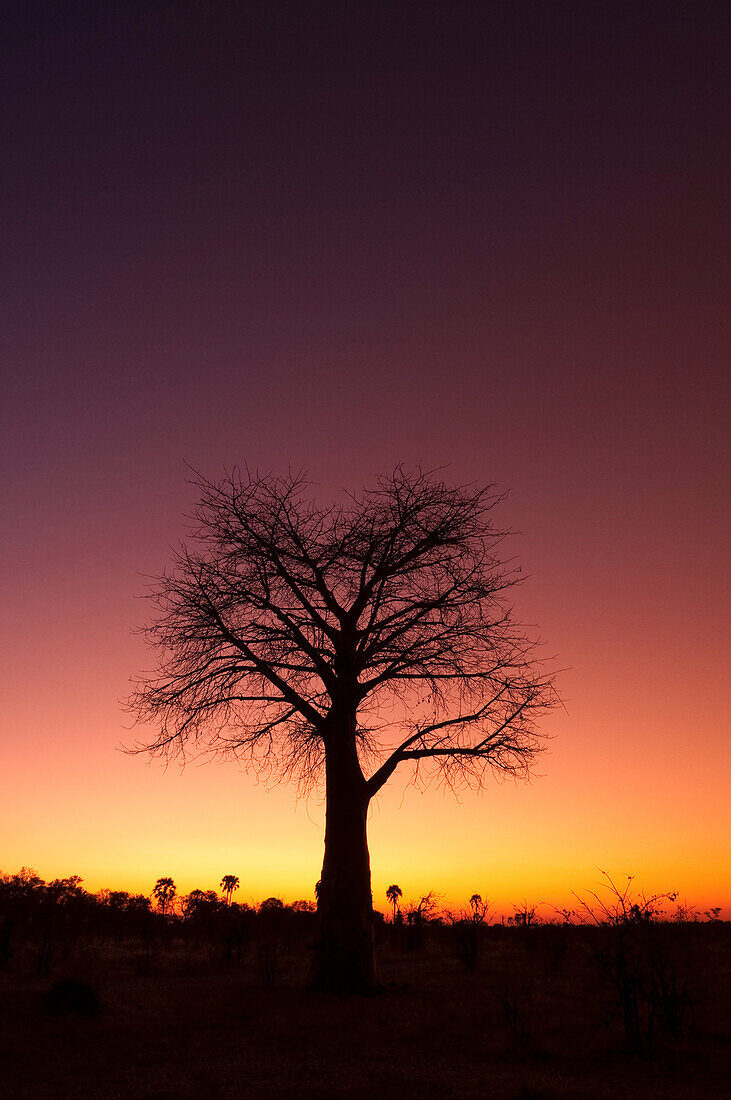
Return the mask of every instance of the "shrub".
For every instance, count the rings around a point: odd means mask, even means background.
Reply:
[[[44,996],[44,1007],[49,1011],[57,1014],[66,1013],[87,1016],[96,1015],[100,1010],[101,1006],[99,997],[93,987],[82,981],[72,977],[68,977],[55,982]]]
[[[474,971],[483,952],[484,944],[484,928],[487,923],[488,903],[483,901],[481,895],[473,894],[469,902],[470,908],[469,912],[464,911],[456,917],[449,913],[448,918],[450,922],[453,946],[458,959],[468,971]]]
[[[654,1045],[656,1028],[671,1038],[679,1039],[690,1000],[688,969],[679,953],[678,927],[661,922],[662,902],[675,900],[676,894],[658,894],[650,897],[632,892],[633,877],[628,875],[626,884],[622,890],[606,872],[602,872],[609,897],[601,898],[593,891],[594,905],[580,899],[585,921],[597,926],[587,940],[593,965],[609,993],[611,1010],[610,1021],[621,1015],[625,1037],[633,1047],[649,1053]]]

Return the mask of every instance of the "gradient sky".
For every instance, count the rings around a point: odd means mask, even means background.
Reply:
[[[490,784],[482,794],[418,793],[398,773],[372,810],[371,853],[376,903],[393,880],[412,898],[434,888],[456,905],[477,890],[508,912],[523,899],[561,904],[598,881],[597,867],[634,875],[646,890],[678,890],[693,904],[729,906],[728,606],[728,209],[727,24],[720,5],[676,3],[190,3],[12,4],[2,42],[2,540],[0,869],[32,865],[46,878],[79,872],[90,890],[108,886],[149,892],[158,875],[173,875],[181,892],[239,874],[242,899],[311,897],[322,857],[322,803],[296,802],[291,788],[267,789],[229,764],[166,770],[117,750],[133,739],[120,705],[132,674],[151,665],[144,641],[131,632],[146,620],[145,576],[161,571],[194,502],[186,462],[212,477],[236,462],[271,470],[305,466],[326,496],[403,462],[445,466],[454,481],[494,482],[512,490],[499,518],[517,531],[511,546],[530,578],[518,594],[518,612],[539,628],[557,662],[565,708],[545,724],[553,739],[531,785]]]

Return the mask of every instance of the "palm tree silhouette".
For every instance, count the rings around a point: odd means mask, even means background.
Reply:
[[[233,892],[239,888],[240,882],[238,876],[232,875],[224,875],[220,883],[222,889],[226,898],[227,905],[231,905],[231,897]]]
[[[402,897],[402,889],[396,884],[391,884],[386,891],[386,896],[392,905],[393,911],[393,921],[395,924],[398,903],[398,899]]]
[[[171,907],[174,898],[176,894],[176,887],[174,881],[171,877],[162,877],[157,880],[152,892],[157,901],[162,914],[166,915],[169,906]]]

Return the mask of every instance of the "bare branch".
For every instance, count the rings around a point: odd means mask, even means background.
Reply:
[[[319,776],[328,747],[351,737],[363,763],[372,758],[374,770],[362,789],[371,797],[400,764],[431,764],[446,782],[480,782],[483,772],[525,773],[542,746],[536,719],[557,702],[551,676],[540,670],[535,643],[515,620],[507,596],[523,577],[498,551],[507,533],[492,523],[492,511],[505,497],[492,488],[449,487],[435,471],[398,469],[369,488],[324,507],[312,500],[304,473],[277,476],[234,470],[217,483],[196,477],[200,495],[190,544],[179,549],[170,571],[161,575],[150,597],[158,612],[146,634],[160,655],[156,673],[142,678],[129,704],[142,721],[156,725],[157,737],[146,747],[151,753],[249,752],[256,766],[273,767],[306,783]],[[405,711],[400,730],[387,720],[395,703]]]

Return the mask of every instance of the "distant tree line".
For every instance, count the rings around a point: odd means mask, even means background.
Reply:
[[[105,889],[93,894],[84,890],[82,877],[74,875],[45,882],[33,869],[23,868],[15,874],[0,874],[0,969],[9,969],[18,957],[24,958],[24,967],[46,975],[76,951],[101,940],[132,947],[143,970],[163,944],[176,937],[193,949],[207,950],[223,959],[242,958],[250,945],[255,945],[263,967],[270,975],[275,965],[271,953],[295,945],[304,952],[311,948],[315,933],[316,903],[306,899],[287,904],[277,897],[266,898],[258,906],[232,900],[240,885],[238,876],[227,874],[221,878],[220,891],[196,889],[179,896],[172,877],[159,877],[148,895]],[[494,924],[488,902],[478,893],[472,894],[466,908],[456,913],[441,908],[437,892],[427,892],[418,901],[404,902],[400,885],[390,884],[385,893],[389,917],[374,911],[376,928],[390,927],[391,941],[410,951],[421,948],[426,930],[448,929],[456,953],[469,969],[475,966],[481,954],[487,927]],[[556,910],[548,921],[542,922],[535,907],[522,902],[500,925],[528,930],[542,923],[595,925],[605,927],[642,927],[669,919],[677,923],[719,920],[718,907],[704,913],[676,902],[676,895],[630,895],[632,878],[622,890],[607,877],[609,900],[592,893],[593,902],[581,902],[577,911]],[[662,905],[676,903],[675,911],[667,915]]]
[[[241,958],[250,942],[272,937],[272,928],[283,942],[304,940],[311,935],[316,904],[303,899],[287,905],[278,898],[268,898],[258,906],[232,900],[240,882],[236,875],[223,876],[220,895],[213,890],[196,889],[179,896],[172,877],[159,877],[149,895],[104,889],[95,894],[85,891],[82,877],[75,875],[46,882],[33,869],[24,867],[15,874],[0,873],[0,969],[9,970],[19,959],[21,968],[34,970],[39,975],[48,974],[75,954],[101,941],[132,948],[140,970],[148,969],[157,951],[177,936],[191,948],[209,949],[222,959]]]

